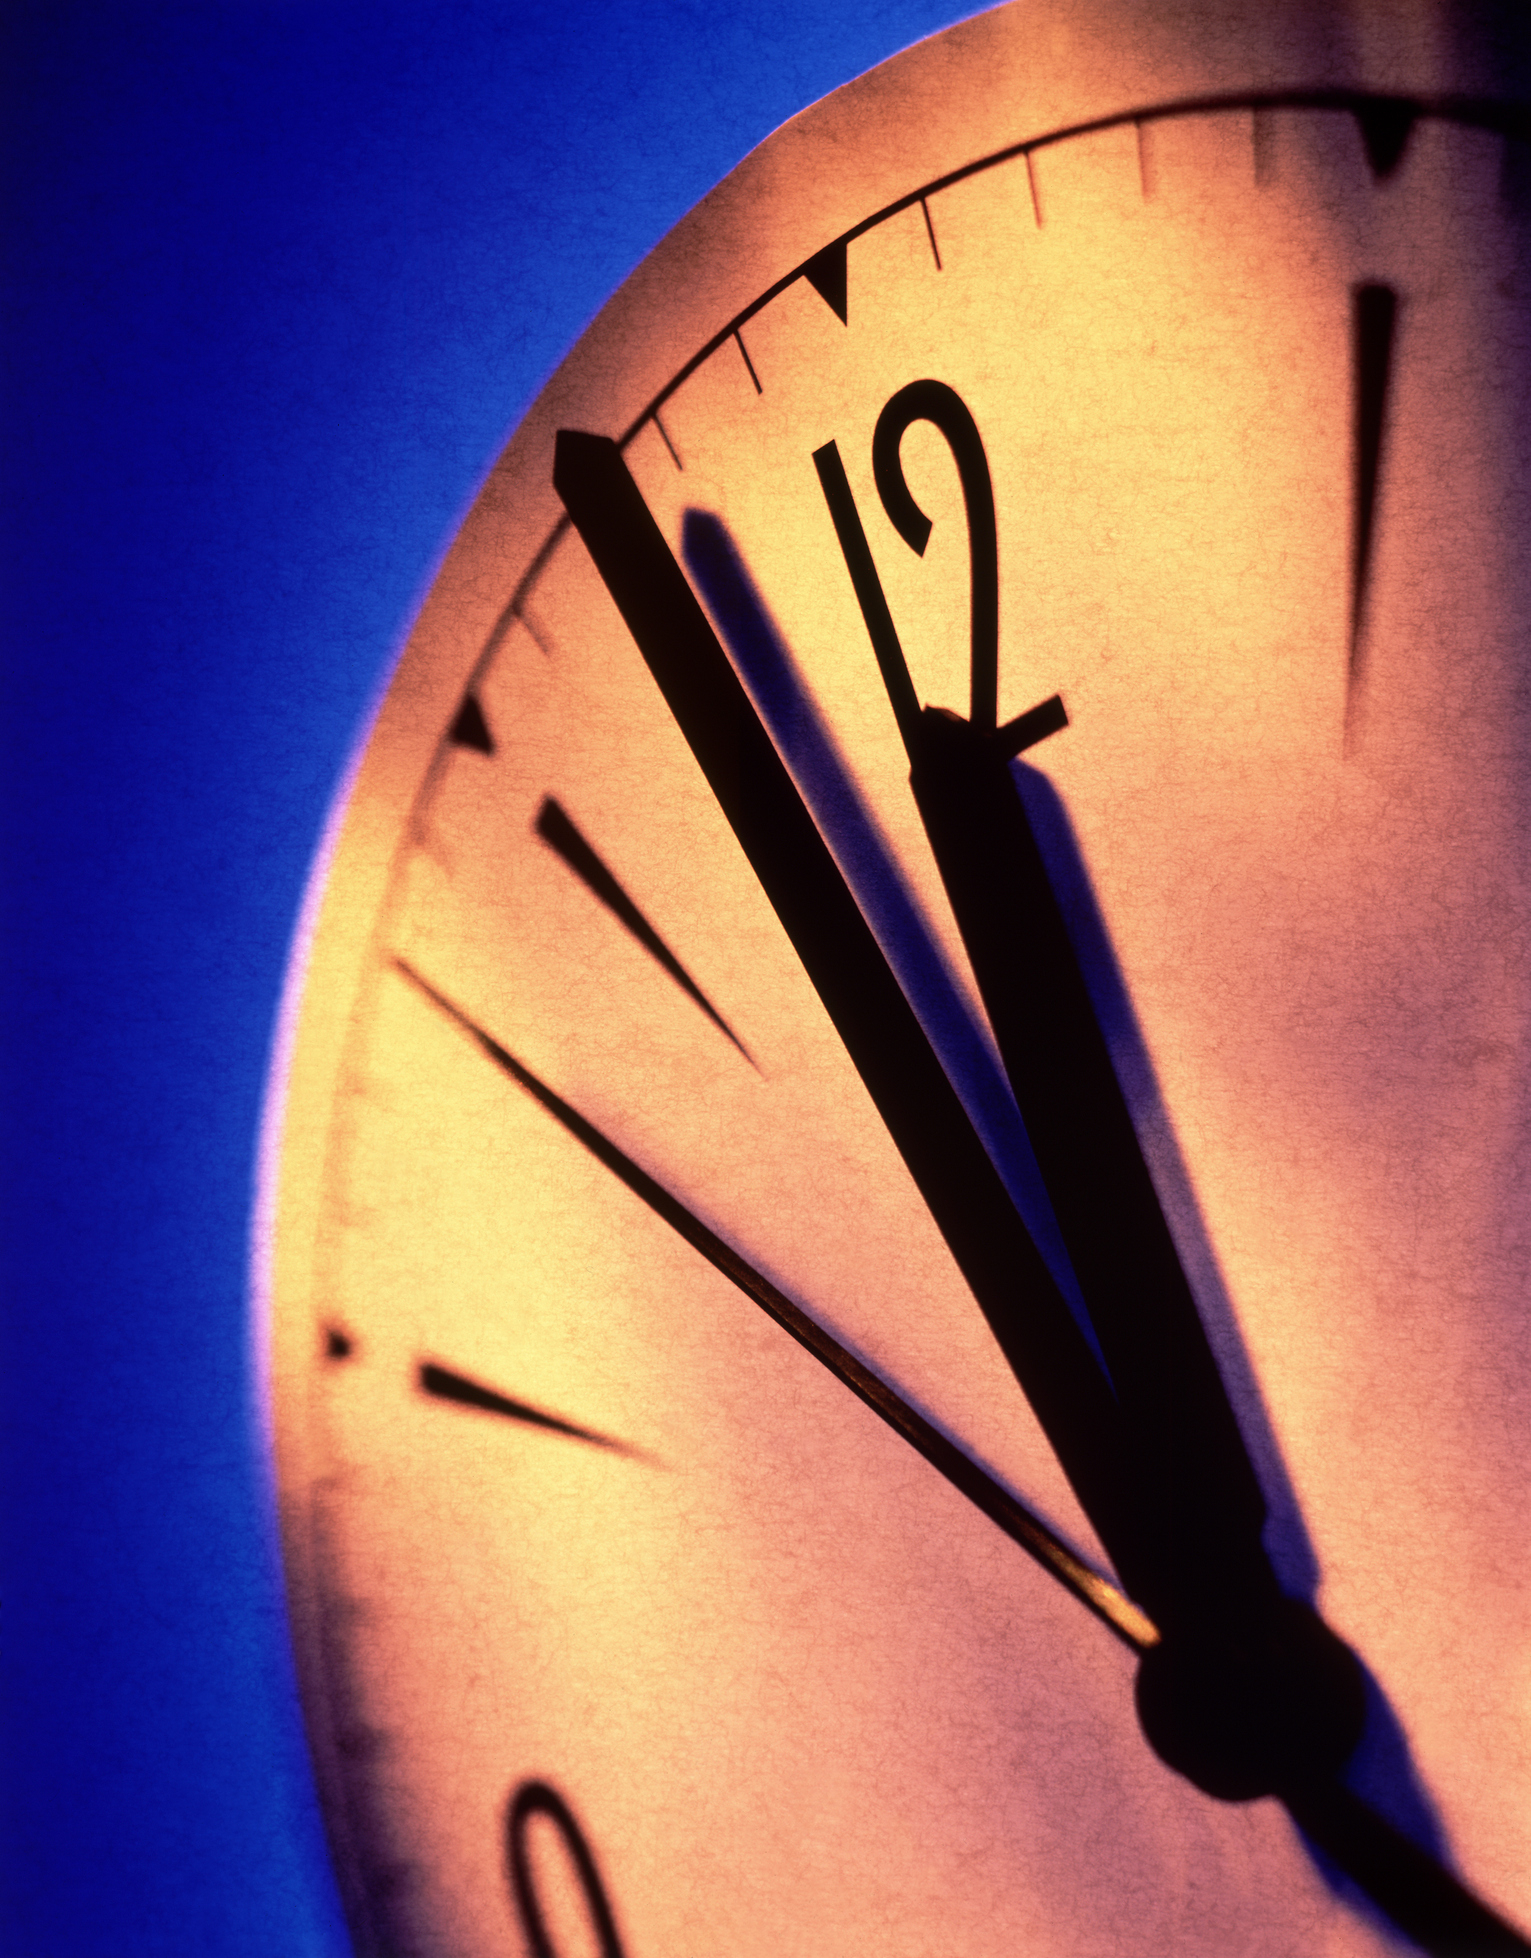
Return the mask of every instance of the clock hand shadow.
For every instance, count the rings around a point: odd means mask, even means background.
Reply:
[[[686,564],[748,689],[961,1102],[1098,1360],[1099,1349],[1031,1148],[997,1055],[979,1031],[911,890],[852,779],[724,523],[711,512],[689,509],[683,523],[683,553]]]
[[[1263,1538],[1284,1591],[1312,1602],[1320,1579],[1319,1564],[1242,1341],[1185,1164],[1065,806],[1048,776],[1018,760],[1012,769],[1123,1092],[1200,1311],[1214,1355],[1265,1496],[1268,1513]],[[1343,1776],[1346,1783],[1430,1853],[1444,1860],[1447,1845],[1437,1814],[1415,1772],[1404,1732],[1363,1656],[1367,1716],[1360,1743]],[[1309,1845],[1330,1886],[1353,1897],[1354,1886],[1315,1845]]]

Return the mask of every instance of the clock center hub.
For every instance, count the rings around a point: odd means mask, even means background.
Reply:
[[[1136,1703],[1144,1732],[1160,1758],[1208,1794],[1228,1802],[1293,1791],[1334,1775],[1358,1743],[1365,1715],[1365,1676],[1358,1658],[1306,1603],[1284,1596],[1258,1612],[1229,1623],[1174,1631],[1143,1656],[1136,1684]]]

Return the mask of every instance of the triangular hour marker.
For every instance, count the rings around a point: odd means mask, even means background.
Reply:
[[[1369,103],[1354,112],[1374,179],[1381,181],[1392,175],[1400,162],[1419,114],[1419,105],[1407,100],[1385,99]]]
[[[803,274],[814,289],[844,323],[848,323],[848,277],[846,240],[841,239],[823,249],[804,265]]]
[[[487,755],[494,754],[495,745],[480,704],[474,694],[464,694],[462,702],[449,730],[449,739],[456,746],[468,748]]]

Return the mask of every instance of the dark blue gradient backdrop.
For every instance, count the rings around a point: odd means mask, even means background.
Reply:
[[[542,4],[10,0],[3,14],[4,271],[3,914],[4,998],[3,1705],[0,1950],[25,1958],[339,1958],[345,1952],[297,1720],[248,1349],[247,1264],[258,1120],[284,964],[309,862],[344,759],[451,533],[511,427],[599,303],[684,211],[781,119],[964,10],[950,0],[588,1]]]

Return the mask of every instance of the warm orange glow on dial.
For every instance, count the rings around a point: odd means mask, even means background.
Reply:
[[[1059,694],[1069,721],[1018,762],[1156,1185],[1271,1509],[1275,1567],[1361,1653],[1379,1693],[1368,1760],[1394,1750],[1461,1872],[1494,1908],[1531,1922],[1531,1664],[1525,1562],[1531,1373],[1525,1310],[1527,975],[1527,236],[1498,127],[1426,114],[1395,149],[1350,106],[1295,99],[1322,86],[1448,92],[1432,37],[1377,15],[1349,41],[1213,6],[1197,24],[1070,6],[1003,9],[912,52],[780,132],[642,268],[560,372],[486,487],[426,607],[364,762],[324,901],[289,1092],[275,1267],[278,1407],[300,1653],[343,1877],[377,1947],[499,1954],[529,1935],[506,1860],[507,1803],[524,1783],[569,1804],[525,1810],[526,1863],[560,1955],[602,1948],[573,1833],[584,1831],[627,1952],[1384,1952],[1389,1934],[1329,1886],[1276,1803],[1219,1807],[1159,1764],[1136,1727],[1130,1653],[493,1061],[492,1046],[532,1074],[1106,1575],[1106,1554],[624,621],[550,487],[556,428],[613,434],[1056,1274],[1072,1285],[909,782],[909,764],[812,459],[834,442],[921,701],[967,713],[971,560],[954,452],[930,422],[909,428],[900,461],[932,536],[918,556],[889,521],[873,474],[872,429],[897,389],[928,376],[956,391],[980,433],[998,513],[1000,721]],[[744,612],[725,606],[704,550],[731,554]]]

